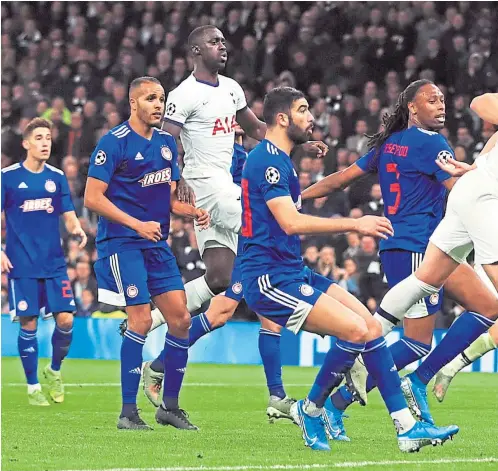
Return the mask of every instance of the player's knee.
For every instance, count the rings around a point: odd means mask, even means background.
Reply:
[[[365,343],[368,339],[369,334],[369,330],[366,322],[362,319],[358,319],[352,324],[350,329],[348,333],[348,338],[344,339],[353,343]]]
[[[36,330],[38,321],[37,317],[20,317],[20,321],[21,327],[22,328],[26,330]]]
[[[128,329],[141,335],[146,336],[150,330],[152,325],[152,319],[150,315],[142,315],[138,316],[134,315],[128,317]]]
[[[174,335],[181,336],[189,330],[191,323],[191,317],[188,311],[185,309],[184,311],[180,311],[175,315],[168,318],[168,330],[174,334]]]
[[[368,330],[368,341],[373,340],[378,338],[382,336],[383,335],[381,323],[373,317],[366,319],[366,322]]]
[[[56,323],[58,327],[64,330],[68,330],[72,329],[74,320],[74,317],[72,313],[63,312],[55,315],[56,319]]]
[[[225,270],[219,270],[213,273],[208,271],[205,276],[206,282],[211,290],[214,294],[218,294],[226,290],[230,283],[231,275],[231,271]]]

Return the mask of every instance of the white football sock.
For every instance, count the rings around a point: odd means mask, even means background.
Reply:
[[[215,296],[210,289],[206,281],[205,276],[201,276],[185,284],[185,291],[187,299],[187,310],[191,313],[195,311],[201,307],[204,303],[210,299]]]
[[[150,332],[151,332],[160,326],[166,323],[166,321],[161,312],[158,308],[156,308],[151,311],[152,323],[151,327],[149,331]]]
[[[42,389],[40,384],[39,383],[35,384],[27,384],[28,394],[32,394],[34,392],[38,390],[41,391]]]
[[[402,410],[394,412],[390,414],[393,421],[398,434],[399,435],[406,433],[414,427],[416,423],[408,408],[404,408]]]

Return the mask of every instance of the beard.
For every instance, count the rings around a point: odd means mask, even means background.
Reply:
[[[289,139],[297,145],[303,144],[309,141],[310,135],[307,131],[304,131],[294,124],[292,118],[290,118],[290,124],[287,133]]]

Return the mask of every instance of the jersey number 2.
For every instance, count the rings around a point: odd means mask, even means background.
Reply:
[[[395,173],[396,183],[391,183],[389,189],[390,193],[395,193],[395,200],[394,205],[388,207],[388,214],[393,215],[397,214],[400,205],[401,195],[401,191],[399,181],[399,173],[397,170],[397,164],[391,163],[386,165],[386,171],[389,173]]]
[[[63,280],[62,283],[62,296],[65,298],[72,298],[72,290],[71,285],[69,280]]]

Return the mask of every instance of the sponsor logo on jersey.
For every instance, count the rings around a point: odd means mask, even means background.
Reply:
[[[41,198],[39,199],[29,200],[25,200],[23,204],[19,207],[23,209],[23,212],[44,211],[48,213],[53,213],[54,209],[52,205],[52,198]]]
[[[242,282],[237,282],[232,285],[232,291],[236,294],[240,294],[242,291],[243,287],[241,283]]]
[[[167,168],[154,172],[148,173],[141,179],[139,181],[142,187],[146,187],[154,185],[167,183],[171,183],[171,168]]]
[[[162,146],[161,149],[161,154],[163,158],[164,159],[169,161],[172,160],[172,153],[169,147],[165,146]]]
[[[218,133],[229,134],[235,132],[235,128],[237,127],[236,119],[235,115],[230,116],[232,117],[226,116],[221,118],[217,118],[213,127],[212,134],[215,137]]]
[[[435,293],[430,296],[429,301],[431,305],[437,305],[439,301],[439,293]]]
[[[45,184],[45,188],[48,192],[53,193],[55,192],[57,188],[55,182],[51,180],[47,180]]]
[[[143,155],[139,152],[138,152],[135,157],[135,160],[144,160],[144,159]]]
[[[98,165],[103,165],[106,161],[106,154],[103,150],[99,150],[96,155],[95,158],[95,164]]]
[[[26,183],[25,182],[21,182],[18,187],[20,189],[27,189],[28,187]]]
[[[28,305],[26,301],[25,300],[21,300],[17,305],[18,310],[21,311],[26,311],[28,307]]]
[[[304,284],[299,287],[300,291],[303,296],[311,296],[314,292],[314,290],[310,285]]]
[[[129,285],[127,288],[127,296],[130,298],[135,298],[138,294],[139,290],[138,289],[135,285]]]
[[[274,167],[268,167],[265,172],[265,178],[269,184],[275,184],[279,182],[280,178],[280,174],[279,170]]]

